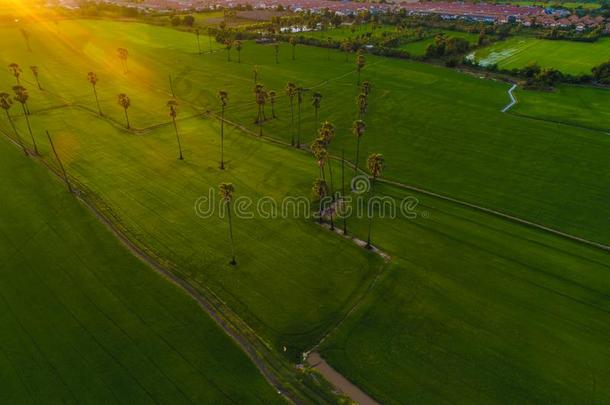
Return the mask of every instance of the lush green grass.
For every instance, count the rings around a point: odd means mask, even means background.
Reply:
[[[433,36],[417,41],[411,42],[404,44],[399,47],[400,49],[408,52],[413,55],[422,56],[426,54],[426,51],[429,46],[434,43],[434,36]],[[458,38],[463,38],[467,40],[472,44],[476,43],[478,39],[478,34],[475,34],[457,31],[439,31],[444,33],[449,38],[453,37]]]
[[[3,196],[0,214],[0,323],[0,401],[4,403],[87,403],[146,402],[175,403],[282,402],[246,356],[195,303],[180,290],[145,266],[120,246],[116,240],[45,168],[23,155],[3,138],[0,142],[0,192]]]
[[[504,41],[498,42],[477,51],[473,56],[482,64],[497,64],[500,69],[522,68],[533,61],[543,67],[551,67],[568,74],[590,74],[592,68],[610,59],[610,38],[602,38],[593,43],[566,41],[547,40],[517,36]]]
[[[434,401],[459,397],[482,401],[582,399],[594,378],[598,399],[607,400],[607,351],[600,342],[607,340],[606,313],[592,307],[607,309],[606,255],[501,221],[419,196],[431,218],[414,221],[375,221],[373,241],[393,256],[372,293],[325,348],[325,355],[348,376],[385,402],[399,402],[406,397]],[[183,277],[212,289],[279,350],[286,344],[291,355],[310,346],[344,315],[381,266],[379,259],[318,228],[310,219],[235,219],[238,267],[228,266],[227,220],[198,218],[193,211],[195,200],[221,181],[234,181],[238,195],[256,198],[308,195],[318,168],[310,155],[267,143],[235,130],[227,130],[226,151],[229,169],[218,171],[218,122],[206,116],[178,121],[187,160],[178,162],[174,135],[169,124],[134,135],[76,106],[42,110],[63,104],[57,96],[32,90],[32,122],[45,157],[50,156],[41,129],[51,129],[69,172],[103,199],[134,239],[175,265]],[[507,85],[480,79],[438,67],[369,56],[362,76],[373,83],[361,158],[374,150],[386,154],[386,176],[479,203],[598,240],[607,241],[608,194],[608,138],[603,134],[503,114],[498,111],[508,102]],[[222,87],[230,92],[227,118],[255,131],[251,64],[258,64],[261,82],[280,93],[288,80],[324,93],[320,119],[331,119],[338,129],[331,151],[354,156],[354,140],[349,130],[355,115],[356,86],[352,63],[344,63],[342,54],[302,46],[297,47],[297,61],[290,61],[290,45],[282,44],[280,65],[274,63],[273,48],[245,42],[241,64],[226,62],[225,51],[197,57],[192,36],[167,29],[103,22],[61,23],[65,39],[35,38],[33,54],[11,44],[0,48],[1,60],[40,64],[42,84],[51,92],[93,109],[95,105],[85,78],[88,70],[99,72],[102,107],[108,118],[120,123],[124,117],[114,98],[120,90],[132,95],[131,119],[137,128],[168,122],[164,105],[169,96],[167,74],[172,73],[183,117],[208,109],[218,111],[216,93]],[[279,96],[276,107],[279,119],[266,121],[264,133],[288,142],[293,134],[286,96]],[[303,109],[302,141],[312,141],[316,127],[308,94]],[[113,53],[119,45],[130,49],[130,73],[123,77]],[[4,72],[0,80],[7,88],[14,79]],[[353,230],[363,236],[364,225],[353,223]],[[25,135],[24,119],[16,117],[19,130]],[[395,189],[379,189],[386,194],[402,197]]]
[[[610,91],[603,89],[577,86],[559,85],[551,92],[531,91],[523,90],[516,93],[519,102],[512,110],[516,113],[538,118],[574,125],[597,129],[608,132],[610,128],[610,111],[608,107],[610,103]]]
[[[384,272],[376,288],[347,322],[324,346],[322,354],[355,382],[384,403],[404,403],[405,397],[416,403],[522,403],[526,402],[547,403],[606,402],[610,400],[609,370],[610,308],[610,259],[606,253],[431,198],[386,187],[377,187],[378,193],[395,198],[415,197],[419,199],[418,219],[374,219],[373,240],[392,257],[392,263]],[[350,221],[351,230],[365,235],[365,223]]]

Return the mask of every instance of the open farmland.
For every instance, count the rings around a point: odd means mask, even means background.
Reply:
[[[476,51],[473,57],[483,65],[497,64],[499,69],[507,69],[522,68],[531,63],[538,63],[541,67],[554,68],[563,73],[577,75],[590,74],[592,68],[610,59],[610,38],[603,37],[593,43],[569,41],[537,39],[517,36],[496,43]]]
[[[289,44],[280,45],[279,63],[275,63],[274,48],[245,41],[240,55],[213,44],[212,51],[199,56],[193,34],[140,24],[103,21],[62,21],[58,28],[30,26],[32,52],[14,43],[15,27],[0,28],[0,63],[19,62],[25,69],[21,79],[30,91],[30,122],[44,161],[53,162],[43,131],[50,130],[70,178],[100,205],[134,243],[150,252],[178,276],[202,291],[210,290],[248,324],[266,345],[296,363],[303,352],[316,346],[333,366],[378,400],[388,403],[450,401],[457,396],[466,402],[548,402],[609,401],[608,369],[608,252],[457,203],[407,191],[400,183],[416,186],[599,242],[608,244],[610,141],[604,133],[499,112],[508,101],[506,83],[491,81],[435,66],[367,55],[362,78],[373,82],[358,164],[363,167],[370,152],[383,152],[388,166],[374,191],[395,200],[417,197],[417,219],[373,219],[373,243],[388,255],[386,259],[322,228],[306,215],[268,218],[236,216],[233,221],[237,266],[230,265],[227,217],[201,215],[201,196],[214,200],[221,182],[233,182],[235,195],[257,200],[308,197],[320,169],[306,147],[315,137],[320,120],[332,120],[337,132],[328,151],[355,160],[355,141],[350,129],[357,116],[354,61],[337,51],[297,45],[293,61]],[[254,68],[258,82],[277,92],[274,119],[267,103],[262,139],[257,137]],[[291,124],[290,104],[283,90],[289,80],[306,88],[300,128]],[[229,93],[224,130],[225,170],[219,170],[220,146],[219,89]],[[173,91],[179,104],[177,125],[185,160],[179,160],[175,134],[165,106]],[[31,148],[25,117],[15,105],[10,115],[24,141]],[[117,104],[118,92],[130,95],[130,129],[126,129],[125,111]],[[365,240],[367,230],[365,220],[349,220],[350,232]],[[97,72],[101,118],[86,73]],[[317,121],[310,101],[313,90],[324,95]],[[16,80],[8,71],[0,71],[0,88],[9,90]],[[27,66],[38,64],[43,91],[37,90]],[[130,50],[124,67],[115,55],[119,46]],[[4,134],[12,134],[10,123],[2,117],[0,127]],[[289,146],[292,138],[300,139],[301,151]],[[339,166],[334,159],[335,185],[339,183]],[[250,375],[256,393],[258,380]],[[16,160],[19,149],[10,151]]]
[[[282,402],[242,351],[199,307],[196,302],[127,252],[93,215],[84,208],[46,168],[25,157],[5,139],[0,141],[0,193],[4,196],[0,216],[0,319],[3,326],[0,331],[0,401],[4,403],[77,402],[111,403],[124,401],[137,403],[150,402],[166,403],[187,402]]]

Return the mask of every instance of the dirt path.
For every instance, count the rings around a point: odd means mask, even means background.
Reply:
[[[377,402],[349,381],[327,363],[318,352],[310,352],[306,359],[307,363],[321,374],[332,384],[343,393],[348,396],[354,401],[361,405],[376,405],[380,404]]]

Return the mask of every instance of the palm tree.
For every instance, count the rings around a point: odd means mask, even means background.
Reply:
[[[96,102],[98,109],[99,115],[102,116],[103,115],[101,109],[99,101],[97,92],[96,87],[98,80],[97,74],[93,72],[89,72],[87,78],[89,82],[92,86]]]
[[[233,198],[234,190],[234,186],[230,183],[221,183],[219,186],[219,192],[221,200],[226,204],[226,210],[229,223],[229,236],[231,248],[231,252],[232,258],[230,264],[234,266],[237,264],[235,254],[234,242],[233,233],[232,223],[231,208],[231,203]]]
[[[362,91],[368,98],[368,96],[370,93],[371,88],[371,84],[370,81],[366,80],[362,83]]]
[[[344,149],[342,149],[341,164],[341,203],[344,204],[345,192],[345,156]],[[347,225],[347,216],[343,214],[343,234],[346,235],[348,234]]]
[[[334,125],[330,122],[328,121],[323,122],[318,130],[318,134],[320,139],[323,140],[326,145],[329,145],[335,135],[335,130]]]
[[[279,59],[280,47],[278,43],[275,43],[274,46],[275,64],[279,64]]]
[[[272,118],[276,118],[274,107],[275,104],[276,92],[272,90],[268,93],[270,104],[271,104],[272,114]]]
[[[176,99],[172,98],[166,104],[169,110],[169,114],[172,119],[173,124],[176,136],[179,149],[179,159],[183,161],[183,156],[181,147],[181,143],[178,130],[177,128],[176,119],[178,111],[178,103]]]
[[[124,74],[128,73],[127,62],[129,54],[128,50],[124,48],[118,48],[117,50],[117,54],[123,68]]]
[[[291,140],[291,145],[295,146],[293,145],[295,144],[294,129],[294,99],[297,94],[297,86],[293,83],[289,82],[291,83],[287,83],[285,90],[286,93],[289,98],[290,102],[291,120],[292,135]]]
[[[227,105],[228,101],[228,92],[221,90],[218,92],[218,96],[221,106],[221,133],[220,131],[221,139],[221,154],[220,169],[224,171],[224,117],[225,109]]]
[[[348,60],[349,53],[351,50],[351,44],[349,40],[348,39],[344,39],[346,40],[342,41],[340,46],[342,51],[345,53],[345,61],[347,64]]]
[[[6,113],[9,122],[16,136],[18,144],[20,145],[23,150],[25,155],[28,156],[27,150],[18,132],[15,127],[14,123],[10,115],[9,111],[13,103],[13,102],[9,94],[5,93],[0,93],[0,108],[4,109]]]
[[[259,127],[259,136],[262,136],[262,127],[264,119],[264,106],[268,97],[268,94],[264,88],[264,86],[258,83],[255,88],[255,100],[258,107],[258,112],[257,123]]]
[[[128,108],[130,107],[131,103],[129,98],[126,94],[122,93],[118,95],[118,103],[124,110],[126,121],[126,128],[130,130],[130,124],[128,114]]]
[[[35,78],[35,80],[40,91],[41,89],[42,91],[41,83],[40,85],[39,78],[39,68],[36,66],[30,66],[30,68]]]
[[[368,106],[368,98],[366,94],[362,92],[358,95],[356,99],[358,111],[359,113],[359,118],[362,119],[367,110]]]
[[[383,155],[377,153],[373,153],[368,157],[367,162],[368,169],[372,177],[370,190],[371,194],[375,180],[380,176],[384,168],[385,162]],[[367,244],[366,246],[369,250],[371,247],[371,238],[372,218],[373,214],[371,205],[369,200],[368,213],[368,231]]]
[[[196,41],[197,39],[198,54],[201,55],[202,53],[200,41],[200,33],[199,29],[195,29]]]
[[[257,82],[259,69],[257,65],[253,65],[253,72],[254,84],[256,85]]]
[[[9,64],[9,69],[13,75],[16,79],[18,85],[20,85],[20,76],[22,72],[22,70],[18,64],[16,63],[13,63]]]
[[[231,60],[231,54],[230,52],[233,45],[232,41],[230,40],[226,40],[225,43],[225,48],[227,52],[227,61],[230,62]]]
[[[238,40],[236,40],[234,46],[235,44],[235,49],[237,50],[238,54],[238,63],[241,63],[241,58],[242,42]]]
[[[321,138],[316,138],[309,147],[312,151],[318,164],[320,171],[320,177],[325,180],[325,173],[324,169],[326,162],[328,158],[327,145],[325,141]]]
[[[330,37],[328,37],[326,41],[327,51],[327,59],[330,60],[331,56],[332,42],[332,38]]]
[[[315,121],[316,125],[317,125],[319,117],[319,109],[321,104],[322,94],[318,92],[314,92],[312,95],[312,106],[314,107],[315,113]]]
[[[300,149],[301,122],[301,115],[304,89],[301,87],[297,87],[296,91],[297,95],[297,134],[296,147]]]
[[[296,54],[295,54],[297,43],[296,39],[293,35],[289,40],[290,45],[292,45],[292,60],[295,60],[296,58]]]
[[[51,148],[57,161],[64,178],[64,182],[65,181],[68,188],[68,190],[71,194],[73,192],[72,187],[64,167],[55,147],[54,143],[52,139],[48,130],[47,129],[46,134],[48,139],[51,146]]]
[[[358,85],[360,85],[361,71],[365,66],[365,59],[364,55],[361,50],[359,50],[356,59],[356,66],[358,74]]]
[[[355,167],[354,171],[357,175],[359,159],[360,140],[364,133],[366,126],[363,120],[357,120],[353,122],[352,128],[352,132],[354,136],[355,136],[357,141],[357,145],[355,163]]]
[[[326,183],[324,179],[318,178],[314,182],[312,190],[314,197],[320,201],[319,206],[319,218],[318,220],[321,225],[323,221],[323,215],[324,209],[323,211],[324,198],[328,193],[328,188]]]
[[[27,106],[27,102],[29,95],[27,91],[22,85],[17,85],[12,87],[15,94],[14,98],[17,102],[21,103],[23,111],[26,121],[29,133],[31,137],[34,148],[35,154],[37,155],[39,154],[34,136],[31,127],[29,119],[29,110]]]

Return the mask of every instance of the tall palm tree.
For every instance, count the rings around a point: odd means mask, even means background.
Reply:
[[[381,174],[385,165],[385,161],[383,155],[377,153],[373,153],[368,157],[367,162],[368,170],[372,177],[371,184],[370,193],[372,194],[373,187],[375,181]],[[372,220],[373,214],[371,205],[369,200],[368,209],[368,231],[367,244],[366,246],[369,250],[371,247],[371,236]]]
[[[358,85],[360,85],[361,76],[361,72],[362,70],[365,66],[365,59],[364,55],[361,50],[359,50],[356,59],[356,65],[358,76]]]
[[[370,81],[366,80],[362,82],[362,93],[363,93],[368,97],[370,93],[371,88],[371,84]]]
[[[317,125],[319,117],[319,109],[321,105],[322,94],[318,92],[314,92],[312,95],[312,106],[314,107],[315,113],[315,121],[316,125]]]
[[[344,149],[342,149],[341,164],[341,203],[344,204],[345,192],[345,156]],[[343,214],[343,234],[346,235],[348,234],[347,225],[347,216]]]
[[[238,63],[241,63],[241,57],[242,43],[240,40],[236,40],[234,44],[235,46],[235,48],[238,54]]]
[[[228,101],[228,92],[221,90],[218,92],[218,96],[221,106],[221,133],[220,131],[221,139],[221,150],[220,169],[224,171],[224,119],[225,109],[227,105]]]
[[[356,175],[358,170],[359,158],[360,140],[361,138],[364,134],[366,126],[363,120],[357,120],[353,122],[352,128],[352,132],[354,136],[355,136],[357,141],[357,145],[355,163],[355,167],[354,171]]]
[[[121,63],[124,73],[124,74],[128,74],[127,62],[129,54],[128,50],[124,48],[118,48],[117,51],[117,55]]]
[[[328,146],[331,142],[335,135],[335,129],[334,125],[330,122],[328,121],[324,121],[326,122],[323,122],[318,130],[319,139],[321,139]]]
[[[198,50],[198,54],[201,55],[202,53],[200,41],[200,33],[199,29],[195,29],[195,32],[194,30],[196,37]]]
[[[320,177],[325,180],[326,179],[325,174],[324,168],[328,157],[327,145],[325,141],[321,138],[316,138],[309,147],[312,151],[318,164],[320,171]]]
[[[0,108],[4,109],[6,113],[7,117],[12,129],[16,136],[18,144],[21,146],[25,155],[28,156],[27,150],[17,130],[16,129],[13,121],[9,111],[12,106],[13,101],[8,93],[0,93]]]
[[[294,129],[294,99],[297,94],[297,87],[294,83],[288,82],[285,89],[286,94],[288,97],[290,102],[291,120],[291,129],[292,129],[291,143],[294,147],[295,142]]]
[[[178,103],[176,99],[172,97],[166,104],[169,110],[169,114],[172,119],[174,129],[179,149],[179,159],[183,161],[183,155],[181,147],[181,143],[177,126],[176,119],[178,111]]]
[[[264,119],[264,108],[266,101],[268,97],[268,94],[264,88],[264,86],[258,83],[255,88],[255,100],[258,107],[257,123],[259,127],[259,136],[262,136],[262,127]]]
[[[128,114],[128,108],[130,107],[131,103],[129,98],[126,94],[122,93],[118,95],[118,103],[124,110],[124,112],[126,120],[126,128],[129,129],[131,128],[130,125]]]
[[[221,200],[226,204],[226,210],[229,223],[229,237],[231,248],[231,259],[230,264],[234,266],[237,264],[235,255],[235,251],[233,233],[232,215],[231,208],[231,203],[233,198],[234,190],[234,186],[230,183],[221,183],[219,186],[219,192]]]
[[[98,109],[99,115],[102,116],[103,115],[101,109],[99,101],[97,92],[96,87],[98,80],[97,74],[93,72],[89,72],[87,78],[87,79],[92,86],[96,102]]]
[[[297,87],[296,91],[297,101],[297,134],[296,147],[300,149],[301,121],[301,117],[303,98],[304,89],[301,87]]]
[[[324,201],[324,197],[328,194],[328,188],[325,180],[318,177],[314,182],[312,190],[314,197],[320,201],[319,206],[319,216],[318,220],[321,225],[323,221],[324,206],[323,208]]]
[[[329,60],[331,59],[331,55],[332,45],[333,42],[331,37],[329,37],[326,39],[327,53],[327,60]]]
[[[345,61],[347,64],[348,60],[349,52],[350,52],[352,47],[350,42],[348,39],[344,39],[346,40],[342,41],[340,46],[341,50],[345,53]]]
[[[231,60],[231,51],[233,44],[231,40],[226,40],[225,43],[225,49],[227,52],[227,61],[230,62]]]
[[[363,119],[365,113],[366,113],[368,106],[368,99],[367,95],[363,92],[362,92],[357,96],[356,101],[357,107],[360,119]]]
[[[295,60],[296,58],[296,47],[298,43],[295,37],[293,36],[291,36],[289,40],[289,42],[292,47],[292,60]]]
[[[39,79],[39,68],[36,66],[30,66],[30,68],[33,74],[39,90],[43,90],[42,89]]]
[[[34,150],[36,155],[40,154],[39,153],[37,146],[31,127],[29,119],[29,110],[27,106],[27,102],[29,95],[27,91],[22,85],[17,85],[12,87],[15,94],[14,99],[21,104],[27,125],[28,130],[33,144]]]
[[[279,64],[279,60],[280,46],[277,42],[276,44],[275,42],[274,47],[275,63],[278,64]]]
[[[277,96],[275,91],[271,90],[268,94],[272,112],[272,118],[276,118],[275,110],[274,108],[276,96]]]
[[[258,77],[259,69],[257,65],[253,65],[253,73],[254,85],[256,85],[258,80]]]
[[[8,65],[9,69],[13,75],[16,79],[18,85],[20,85],[20,76],[22,72],[22,70],[20,66],[16,63],[12,63]]]

